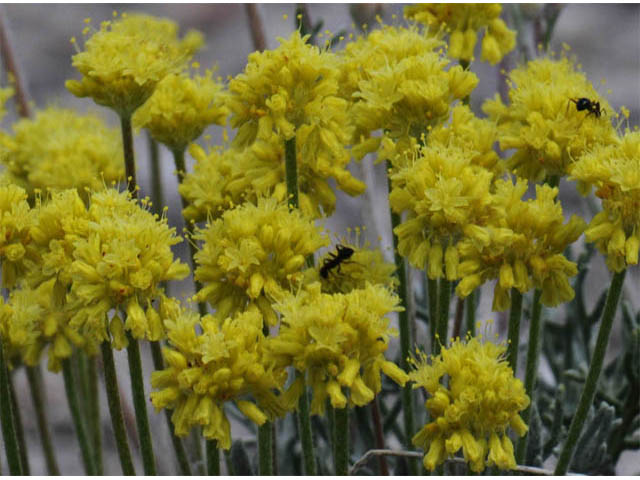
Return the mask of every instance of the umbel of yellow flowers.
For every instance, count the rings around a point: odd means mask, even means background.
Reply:
[[[448,458],[454,456],[460,449],[473,472],[482,472],[486,466],[496,466],[502,470],[512,469],[516,466],[513,445],[507,434],[509,426],[520,436],[526,434],[527,426],[518,414],[528,406],[530,401],[520,380],[514,377],[513,372],[503,357],[506,348],[474,337],[464,342],[457,339],[429,362],[424,354],[414,362],[416,369],[409,374],[415,388],[423,387],[429,395],[425,403],[431,419],[413,438],[413,444],[427,451],[423,461],[426,470],[432,471]]]
[[[128,15],[124,13],[121,18],[102,22],[99,30],[93,32],[91,27],[86,27],[83,34],[93,33],[85,42],[84,49],[72,57],[72,64],[82,75],[81,80],[67,80],[65,85],[70,92],[79,97],[91,97],[96,103],[114,109],[121,117],[128,117],[149,98],[156,86],[167,74],[182,72],[193,54],[203,43],[202,35],[194,31],[190,32],[182,39],[178,39],[178,25],[172,21],[139,14]]]
[[[94,114],[82,115],[72,110],[53,107],[38,111],[33,119],[21,119],[13,125],[13,135],[0,133],[0,161],[6,168],[2,175],[2,183],[13,183],[24,187],[32,198],[36,190],[60,190],[68,188],[76,188],[82,195],[86,193],[85,189],[98,190],[105,184],[120,180],[124,174],[124,166],[121,136],[117,130],[107,127],[101,118]]]
[[[257,310],[243,312],[224,319],[217,319],[208,315],[202,318],[196,313],[183,309],[175,302],[167,302],[164,314],[169,346],[163,349],[163,356],[167,365],[165,369],[152,373],[151,382],[156,391],[151,393],[151,400],[156,409],[169,408],[174,409],[172,420],[177,435],[186,436],[193,426],[201,426],[204,437],[216,440],[221,448],[227,449],[231,447],[230,425],[224,410],[225,403],[233,401],[242,413],[258,425],[285,412],[273,391],[283,386],[286,376],[285,368],[278,368],[266,354],[265,345],[266,341],[262,332],[263,319]],[[246,399],[247,395],[253,396],[257,404]]]
[[[327,397],[334,408],[346,408],[348,404],[361,406],[370,402],[381,389],[381,371],[399,384],[404,385],[408,379],[407,374],[393,363],[385,359],[384,354],[388,347],[389,338],[397,333],[389,325],[389,320],[386,315],[399,309],[397,296],[382,285],[368,285],[362,289],[355,289],[346,294],[322,294],[320,283],[313,283],[295,295],[290,296],[274,307],[282,314],[279,335],[268,339],[268,353],[283,367],[292,366],[299,372],[306,374],[297,378],[284,395],[283,401],[287,407],[294,408],[306,384],[312,388],[311,414],[324,414]]]
[[[638,264],[640,245],[640,132],[628,132],[614,145],[595,147],[580,158],[570,169],[570,178],[580,181],[590,191],[592,186],[596,188],[596,196],[601,199],[603,210],[594,217],[585,232],[587,240],[593,242],[606,258],[607,267],[614,272],[620,272],[628,266]]]

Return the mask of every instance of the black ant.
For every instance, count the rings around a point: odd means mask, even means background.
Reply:
[[[598,118],[606,111],[600,107],[600,102],[591,100],[584,97],[575,99],[571,98],[570,97],[569,102],[575,103],[577,111],[588,111],[587,117],[592,114],[597,118]]]
[[[338,244],[336,247],[337,253],[329,253],[329,258],[325,258],[319,272],[322,278],[327,279],[329,274],[332,269],[337,268],[337,272],[340,273],[340,268],[341,264],[349,259],[354,254],[354,250],[352,248],[348,247]]]

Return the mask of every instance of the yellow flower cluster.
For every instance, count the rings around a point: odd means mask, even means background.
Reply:
[[[200,136],[206,127],[212,124],[224,125],[226,121],[227,111],[222,102],[223,85],[213,78],[213,72],[208,70],[204,76],[196,75],[192,78],[185,74],[169,74],[160,81],[150,98],[137,110],[132,119],[133,125],[139,128],[147,128],[154,139],[167,146],[170,150],[182,152],[186,149],[187,145]]]
[[[569,165],[582,154],[597,145],[608,145],[616,142],[616,133],[606,113],[613,111],[606,100],[600,96],[587,79],[584,73],[576,69],[573,63],[565,57],[558,59],[544,57],[531,61],[509,73],[509,105],[504,105],[498,96],[484,103],[483,111],[498,124],[500,146],[502,150],[515,149],[515,153],[507,160],[507,164],[518,176],[539,182],[550,176],[562,176],[567,174]],[[598,115],[585,110],[579,111],[571,99],[576,100],[586,98],[591,102],[599,102],[604,114]]]
[[[474,51],[479,33],[485,31],[481,47],[481,58],[493,65],[501,61],[503,57],[516,46],[516,32],[509,29],[504,21],[499,18],[502,8],[500,4],[459,4],[441,3],[439,4],[418,4],[405,7],[404,13],[406,18],[425,24],[430,27],[444,27],[449,34],[449,56],[468,62],[474,60]]]
[[[185,278],[189,273],[189,268],[178,260],[174,260],[171,246],[179,243],[181,239],[175,235],[175,229],[168,226],[166,218],[159,218],[140,206],[129,194],[111,189],[91,194],[88,212],[90,220],[86,237],[80,238],[74,243],[73,262],[71,269],[72,281],[68,306],[73,313],[71,325],[79,330],[83,335],[100,341],[109,340],[108,330],[113,337],[115,348],[126,346],[125,329],[136,339],[160,340],[164,335],[164,329],[159,315],[152,305],[153,301],[164,296],[160,283],[170,280]],[[106,315],[112,309],[117,309],[107,330]],[[121,311],[127,314],[125,322],[119,317]]]
[[[13,125],[13,135],[0,135],[0,162],[8,168],[3,174],[3,183],[16,183],[25,188],[31,197],[38,190],[77,188],[83,194],[87,188],[92,190],[101,188],[104,184],[120,180],[124,174],[124,166],[121,136],[117,130],[107,127],[99,116],[90,114],[81,115],[71,110],[53,107],[37,112],[34,119],[22,119]]]
[[[23,274],[29,266],[29,262],[34,260],[34,251],[30,231],[34,218],[33,214],[27,202],[27,193],[21,188],[14,185],[1,185],[0,190],[0,262],[2,269],[2,287],[11,288],[15,286],[19,277]]]
[[[457,270],[460,256],[457,245],[460,240],[468,236],[474,236],[479,227],[487,224],[493,213],[490,208],[493,173],[481,166],[473,163],[474,154],[454,144],[445,147],[437,142],[418,150],[418,156],[413,162],[408,161],[407,166],[398,169],[391,177],[393,187],[389,197],[391,208],[398,213],[408,212],[407,217],[394,231],[398,238],[398,250],[401,255],[406,256],[411,264],[420,269],[426,269],[430,279],[445,277],[449,280],[457,279],[459,274]]]
[[[523,294],[534,287],[542,290],[541,301],[544,305],[554,306],[572,299],[575,293],[569,283],[569,277],[577,273],[576,264],[566,259],[563,254],[564,250],[582,234],[586,226],[585,221],[574,215],[565,225],[561,204],[555,201],[559,189],[545,185],[536,185],[536,199],[521,200],[529,188],[526,180],[518,179],[515,184],[510,180],[497,180],[496,191],[492,196],[492,208],[495,213],[487,226],[473,229],[458,245],[459,261],[457,272],[460,281],[456,289],[457,295],[464,298],[488,279],[498,279],[494,290],[493,309],[497,311],[506,310],[509,306],[511,289],[515,288]]]
[[[299,372],[307,374],[296,379],[284,395],[283,400],[288,407],[294,407],[306,384],[313,388],[311,414],[323,414],[327,397],[334,408],[345,408],[348,403],[359,406],[369,403],[381,389],[381,371],[399,384],[404,385],[409,377],[397,366],[383,357],[387,349],[389,337],[397,333],[389,327],[388,313],[399,310],[397,297],[383,286],[368,284],[364,289],[356,289],[346,294],[322,294],[320,283],[313,283],[295,296],[291,295],[275,306],[282,315],[278,337],[271,337],[267,340],[269,352],[282,367],[292,366]]]
[[[192,55],[203,43],[202,35],[194,31],[188,32],[184,38],[178,39],[178,25],[172,21],[139,14],[129,15],[123,14],[120,19],[102,22],[99,30],[91,32],[91,27],[86,27],[83,33],[92,35],[85,41],[84,49],[72,57],[72,64],[82,75],[81,80],[68,80],[65,85],[69,91],[79,97],[90,97],[97,103],[113,109],[123,117],[128,117],[149,98],[156,86],[167,74],[179,72],[184,69]]]
[[[583,155],[570,169],[570,177],[596,189],[596,196],[601,199],[603,208],[592,220],[585,232],[587,240],[593,242],[606,258],[606,263],[611,271],[620,272],[630,265],[637,265],[640,247],[640,132],[627,132],[616,145],[598,146]]]
[[[220,447],[227,450],[231,447],[230,425],[224,410],[224,403],[233,401],[242,413],[258,425],[284,412],[273,391],[282,387],[286,378],[286,370],[276,367],[266,354],[266,340],[262,333],[262,317],[257,311],[239,313],[232,318],[216,319],[208,315],[201,319],[196,313],[181,309],[175,302],[168,305],[165,323],[170,346],[163,348],[163,356],[167,365],[165,369],[152,373],[151,384],[158,391],[151,392],[151,400],[156,409],[169,408],[174,409],[172,419],[177,436],[185,436],[193,426],[201,426],[203,435],[207,438],[216,440]],[[252,395],[258,404],[242,399],[248,395]]]
[[[424,355],[414,362],[416,369],[409,374],[415,388],[424,387],[430,397],[424,402],[431,419],[412,439],[413,444],[427,451],[423,461],[425,469],[431,471],[462,449],[464,457],[473,472],[482,472],[486,466],[496,466],[503,470],[516,468],[513,445],[506,431],[509,426],[521,437],[526,433],[527,427],[518,413],[528,406],[530,401],[520,380],[515,378],[512,370],[503,357],[506,347],[488,342],[482,343],[477,337],[464,342],[457,339],[429,363]]]
[[[440,51],[433,51],[441,45],[437,41],[425,39],[417,42],[409,49],[408,44],[419,35],[415,30],[387,27],[379,32],[373,33],[350,48],[346,48],[343,69],[345,78],[351,78],[351,85],[357,81],[357,88],[351,95],[354,101],[352,109],[353,120],[356,126],[354,153],[359,158],[370,152],[378,151],[378,160],[392,159],[412,149],[430,129],[448,118],[451,102],[467,97],[478,83],[478,77],[456,65],[448,69],[449,61]],[[397,52],[387,52],[387,48],[377,49],[377,44],[386,44],[385,36],[398,39],[402,51],[407,51],[408,55],[400,57]],[[380,137],[371,137],[372,133],[380,129],[385,133]]]
[[[247,202],[225,213],[206,227],[196,232],[195,239],[204,242],[195,256],[197,266],[194,277],[204,285],[197,295],[198,301],[207,301],[215,308],[217,317],[225,318],[248,308],[258,307],[268,325],[276,325],[277,319],[271,304],[289,290],[290,285],[297,283],[302,277],[307,258],[319,248],[327,244],[327,240],[309,218],[305,217],[297,210],[289,211],[287,205],[278,202],[273,198],[266,199],[260,198],[256,205]]]

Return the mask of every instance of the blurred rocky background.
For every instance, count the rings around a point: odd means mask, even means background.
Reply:
[[[117,125],[117,115],[93,104],[91,100],[74,98],[64,87],[65,79],[78,77],[71,65],[71,56],[76,52],[69,39],[73,36],[80,38],[85,18],[91,18],[94,26],[111,17],[113,11],[124,12],[137,11],[173,19],[185,30],[195,28],[205,35],[206,47],[195,57],[204,68],[217,65],[220,76],[234,76],[244,69],[247,55],[254,50],[245,4],[99,4],[93,5],[15,4],[0,6],[29,96],[37,109],[52,104],[102,112],[112,125]],[[631,126],[640,124],[640,6],[636,4],[574,4],[566,5],[558,4],[559,15],[552,37],[551,50],[560,52],[563,43],[568,44],[594,86],[606,78],[606,85],[598,87],[604,95],[610,88],[609,103],[618,110],[623,104],[631,111],[630,122]],[[355,174],[370,186],[368,194],[354,200],[338,191],[337,214],[326,223],[338,235],[343,235],[347,226],[368,225],[368,239],[375,245],[381,235],[381,245],[389,255],[391,242],[386,200],[386,181],[383,167],[365,159],[362,164],[352,166]],[[79,450],[69,412],[61,377],[44,372],[49,418],[60,469],[64,475],[79,475],[83,473]],[[313,22],[324,20],[323,30],[357,32],[354,23],[376,25],[375,16],[379,14],[385,23],[395,23],[402,17],[403,5],[359,4],[310,4],[305,7]],[[15,380],[29,452],[31,474],[46,474],[35,421],[24,372],[17,371]],[[256,7],[263,24],[267,49],[277,46],[277,36],[289,36],[294,27],[296,6],[292,4],[263,4]],[[473,94],[472,108],[479,115],[481,102],[499,90],[500,68],[511,69],[519,63],[518,53],[512,53],[503,65],[494,67],[479,62],[471,66],[480,78],[480,84]],[[166,425],[162,413],[157,413],[148,404],[159,474],[174,474],[176,470]],[[182,229],[172,156],[161,148],[164,194],[169,207],[170,223]],[[105,475],[119,475],[120,471],[103,389],[101,393]],[[522,37],[531,55],[538,40],[535,19],[541,15],[544,5],[525,4],[519,10],[523,24]],[[140,184],[144,195],[150,192],[147,136],[142,131],[135,140]],[[120,386],[131,432],[135,430],[125,352],[116,352],[116,361],[120,372]],[[590,308],[609,283],[609,274],[599,256],[593,263],[588,279],[593,295]],[[592,215],[585,202],[569,185],[563,190],[561,184],[561,197],[567,216],[577,212],[589,219]],[[636,267],[627,275],[625,295],[636,312],[640,306],[640,276]],[[636,451],[623,453],[616,474],[637,474],[640,457]],[[478,319],[497,318],[490,312],[491,289],[484,288]],[[173,287],[171,294],[185,296],[192,292],[192,284],[187,280]],[[614,326],[609,355],[614,356],[621,339]],[[505,5],[503,10],[510,27],[514,28],[514,5]],[[144,372],[152,372],[151,353],[143,346]],[[9,113],[1,124],[6,130],[17,118],[9,103]],[[251,435],[237,422],[233,427],[234,438]],[[207,132],[214,144],[221,138],[221,129],[216,127]],[[132,442],[136,460],[136,471],[142,471],[139,453]],[[180,256],[188,262],[188,253],[184,244]],[[6,85],[6,72],[2,71],[0,81]],[[553,318],[556,313],[550,309],[548,316]],[[7,467],[3,452],[0,461]],[[419,275],[414,275],[417,291]],[[147,377],[146,392],[150,388]]]

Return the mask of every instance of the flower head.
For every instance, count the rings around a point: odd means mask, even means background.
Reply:
[[[520,436],[526,434],[527,426],[518,414],[528,406],[530,401],[520,380],[515,378],[512,370],[503,357],[506,347],[488,342],[482,343],[477,337],[463,342],[457,339],[447,348],[443,347],[440,354],[429,362],[424,354],[413,362],[416,368],[408,375],[414,383],[414,388],[424,387],[429,396],[425,404],[431,419],[412,439],[413,444],[427,451],[423,461],[425,468],[432,471],[449,457],[453,457],[461,448],[465,459],[473,472],[482,472],[486,466],[496,466],[501,469],[513,469],[516,465],[513,450],[513,445],[506,432],[509,426]]]
[[[289,211],[288,206],[272,198],[268,199],[261,198],[256,205],[248,202],[224,213],[221,217],[197,232],[194,239],[204,242],[195,256],[197,266],[194,277],[204,285],[197,295],[200,301],[208,301],[216,310],[216,316],[223,318],[244,310],[251,305],[258,307],[269,325],[275,325],[277,321],[271,305],[272,301],[281,297],[297,279],[302,277],[306,259],[322,246],[326,245],[327,240],[309,218],[305,217],[297,210]]]
[[[397,333],[389,327],[388,313],[399,310],[397,296],[381,285],[368,285],[362,289],[356,289],[346,294],[322,294],[320,283],[314,283],[294,296],[290,296],[275,306],[282,315],[279,335],[268,339],[269,352],[283,366],[292,366],[299,372],[307,374],[295,381],[284,395],[284,401],[290,407],[296,404],[306,382],[313,390],[311,413],[320,415],[324,412],[326,398],[336,408],[346,408],[348,400],[353,405],[361,406],[370,402],[381,389],[381,371],[403,386],[409,377],[395,363],[385,360],[384,353],[388,347],[389,337]],[[348,388],[349,400],[346,394]]]
[[[262,332],[262,318],[257,310],[247,311],[223,320],[207,316],[201,319],[196,313],[185,310],[174,304],[166,309],[165,317],[169,346],[163,349],[163,356],[167,365],[165,369],[152,373],[151,382],[156,391],[151,393],[151,400],[156,409],[169,408],[174,410],[172,420],[177,435],[185,437],[193,426],[201,426],[204,437],[216,440],[219,446],[228,450],[231,446],[230,425],[224,410],[225,403],[233,401],[242,413],[258,425],[284,412],[273,390],[283,387],[286,376],[284,369],[277,368],[265,353],[266,340]],[[249,394],[256,400],[257,404],[246,399]]]
[[[561,203],[556,201],[558,189],[547,185],[536,185],[536,198],[522,200],[529,186],[526,180],[518,179],[515,184],[510,180],[497,180],[496,191],[491,197],[493,216],[490,223],[473,231],[471,235],[463,239],[458,246],[460,260],[457,271],[461,279],[455,291],[462,299],[488,279],[498,279],[494,290],[493,309],[501,311],[508,309],[511,289],[516,287],[522,294],[534,287],[542,290],[541,302],[548,306],[554,306],[572,299],[575,293],[569,283],[569,277],[577,274],[577,266],[563,255],[564,250],[582,234],[586,226],[585,221],[574,215],[565,225]]]
[[[109,329],[119,347],[124,345],[123,334],[126,329],[137,339],[159,340],[164,334],[162,323],[151,302],[164,297],[161,282],[187,277],[189,270],[187,266],[174,258],[171,247],[182,240],[175,235],[175,229],[168,226],[166,218],[159,218],[140,206],[129,194],[108,189],[91,195],[89,210],[89,226],[86,237],[77,239],[74,245],[69,309],[74,313],[70,324],[85,335],[101,341],[109,339],[107,331],[106,316],[111,309],[117,309]],[[122,324],[120,313],[126,313],[126,321]]]
[[[418,4],[405,7],[404,13],[406,18],[425,24],[430,27],[445,27],[449,34],[449,56],[469,62],[473,60],[475,47],[478,34],[484,31],[484,36],[482,41],[481,58],[493,65],[501,61],[503,57],[516,46],[516,32],[509,29],[504,21],[499,18],[502,8],[500,4],[448,4]]]
[[[457,66],[449,67],[449,61],[443,54],[440,42],[426,39],[416,40],[412,48],[408,48],[408,41],[422,37],[414,30],[388,27],[368,36],[366,40],[360,41],[352,48],[346,47],[343,68],[348,88],[350,75],[352,84],[357,78],[357,89],[350,94],[353,101],[351,112],[356,129],[354,136],[354,154],[358,159],[370,152],[377,151],[379,160],[392,159],[412,149],[432,127],[445,120],[449,115],[450,104],[457,99],[465,98],[476,86],[478,79],[474,74]],[[408,55],[402,56],[388,47],[393,45],[394,38],[398,40],[401,51],[407,51]],[[381,130],[385,133],[379,137],[372,137],[373,132]]]
[[[120,19],[102,22],[99,30],[95,31],[85,42],[83,51],[79,51],[72,59],[72,64],[82,75],[81,80],[67,80],[66,87],[75,95],[81,97],[91,97],[97,103],[114,109],[119,115],[128,117],[149,98],[158,83],[169,73],[178,73],[184,68],[192,55],[204,43],[201,34],[191,31],[182,39],[178,39],[178,26],[172,21],[139,14],[129,15],[123,14]],[[86,33],[90,32],[91,28],[85,28]]]
[[[154,139],[163,144],[173,151],[184,151],[187,145],[199,137],[207,126],[212,124],[223,125],[226,121],[227,111],[222,102],[222,95],[223,85],[213,78],[213,72],[209,70],[203,76],[197,75],[191,78],[185,74],[169,74],[160,81],[150,98],[137,110],[132,119],[134,126],[148,129]]]
[[[14,135],[1,138],[0,161],[8,168],[4,174],[6,180],[23,186],[31,197],[38,190],[77,188],[82,195],[86,189],[99,189],[106,183],[120,180],[124,174],[121,137],[119,131],[107,127],[99,116],[90,114],[82,116],[72,110],[50,107],[45,110],[37,112],[34,119],[22,119],[13,125]]]
[[[587,98],[592,102],[598,102],[606,112],[613,112],[607,101],[599,95],[583,73],[567,58],[554,59],[545,57],[533,60],[509,73],[509,105],[504,105],[498,96],[485,102],[483,109],[498,125],[501,150],[515,149],[515,153],[507,160],[507,166],[519,176],[539,182],[550,176],[567,175],[569,165],[582,154],[598,144],[607,145],[616,142],[616,133],[607,115],[596,116],[586,111],[579,111],[570,99]]]
[[[628,266],[638,264],[640,244],[640,132],[627,132],[618,144],[614,145],[596,147],[582,156],[570,169],[570,178],[580,181],[589,188],[596,187],[596,196],[601,199],[603,210],[594,217],[585,232],[587,240],[595,243],[597,247],[606,257],[607,266],[614,272],[619,272]]]
[[[0,185],[0,264],[2,268],[2,287],[11,289],[37,257],[32,241],[30,230],[34,220],[34,213],[27,202],[27,193],[21,188],[14,185]]]
[[[398,237],[398,250],[401,255],[406,256],[411,264],[420,269],[425,269],[431,279],[445,277],[450,280],[457,280],[459,257],[458,244],[461,239],[474,233],[478,227],[487,224],[491,216],[491,189],[494,178],[490,171],[474,163],[475,158],[482,158],[477,153],[458,146],[454,142],[446,147],[437,142],[419,150],[414,161],[407,161],[407,165],[400,168],[391,176],[392,190],[389,197],[391,208],[398,213],[408,212],[406,218],[394,231]]]

